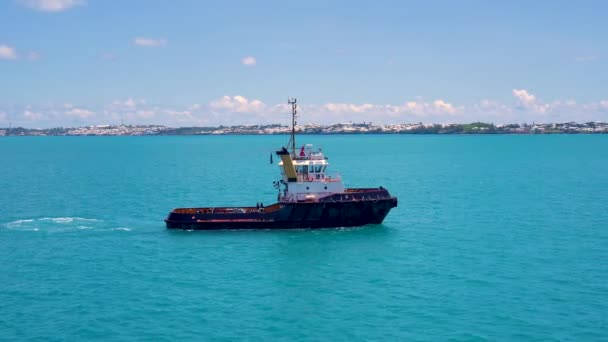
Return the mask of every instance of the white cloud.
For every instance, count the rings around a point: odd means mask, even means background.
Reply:
[[[133,40],[134,44],[139,45],[137,46],[152,47],[158,47],[163,46],[167,44],[167,40],[163,38],[156,39],[152,38],[138,37]]]
[[[169,115],[169,116],[180,117],[188,117],[192,116],[192,112],[187,110],[165,110],[165,113]]]
[[[258,100],[253,100],[251,101],[244,97],[239,95],[232,97],[228,96],[224,96],[209,103],[209,107],[213,110],[220,111],[231,111],[239,113],[252,113],[259,112],[265,109],[266,105],[262,102]]]
[[[332,113],[362,113],[370,111],[377,109],[375,105],[369,104],[356,104],[334,103],[327,103],[323,105],[322,104],[321,108],[326,111]]]
[[[256,66],[257,62],[255,57],[251,56],[246,56],[241,59],[241,63],[246,66],[251,67],[252,67]]]
[[[85,4],[85,0],[18,0],[18,2],[26,6],[39,11],[52,12],[58,12],[66,10],[76,6]]]
[[[488,99],[468,104],[454,104],[443,99],[428,100],[418,97],[397,104],[383,103],[348,103],[330,102],[318,104],[310,103],[301,103],[298,108],[299,123],[309,123],[332,124],[342,122],[407,123],[417,122],[430,123],[465,123],[478,121],[500,123],[590,121],[608,121],[608,99],[585,103],[579,103],[570,99],[553,101],[545,104],[535,95],[524,89],[513,89],[514,101],[504,103]],[[0,118],[10,116],[13,123],[31,127],[70,127],[83,125],[119,124],[123,121],[127,124],[160,124],[168,126],[212,126],[223,125],[289,123],[291,107],[284,103],[276,104],[268,104],[256,99],[249,99],[241,95],[231,96],[227,95],[205,103],[197,103],[178,106],[169,106],[154,104],[142,99],[128,98],[95,107],[68,103],[54,104],[39,106],[0,106]]]
[[[536,97],[528,92],[527,90],[523,89],[513,89],[512,92],[515,97],[519,100],[522,105],[526,106],[530,106],[534,104],[536,100]]]
[[[540,113],[545,113],[550,110],[550,104],[544,104],[537,100],[536,96],[530,93],[524,89],[513,89],[512,92],[514,97],[517,99],[521,109],[529,110]]]
[[[511,107],[497,101],[486,99],[482,99],[479,103],[474,105],[474,108],[477,108],[479,111],[484,112],[496,112],[507,113],[512,111]]]
[[[603,113],[608,114],[608,100],[602,100],[593,103],[589,103],[582,105],[583,110],[589,112],[599,113]]]
[[[455,114],[460,110],[451,104],[440,99],[432,102],[426,102],[421,100],[415,101],[408,101],[400,105],[384,104],[371,104],[367,103],[361,104],[333,103],[327,103],[319,107],[307,107],[308,111],[330,114],[339,114],[342,121],[348,119],[348,116],[354,116],[360,118],[367,116],[371,119],[374,118],[396,118],[404,115],[422,117],[438,116],[448,114]]]
[[[12,60],[21,59],[25,59],[31,61],[35,61],[40,59],[41,55],[37,52],[31,51],[25,54],[19,52],[13,47],[5,45],[0,45],[0,59]]]
[[[127,99],[123,104],[125,107],[134,108],[136,104],[135,100],[134,100],[131,98]]]
[[[27,121],[38,121],[42,120],[45,116],[41,113],[36,111],[34,111],[28,108],[24,110],[22,115],[26,122]]]
[[[445,113],[451,114],[455,114],[456,110],[453,105],[442,100],[437,100],[433,102],[434,108]]]
[[[5,45],[0,45],[0,59],[13,60],[18,58],[18,55],[16,49],[12,47]]]
[[[71,109],[65,112],[65,115],[77,117],[82,119],[86,119],[91,117],[95,115],[96,114],[92,111],[86,109],[78,108],[71,108]]]
[[[132,111],[139,108],[147,103],[145,99],[135,99],[130,97],[125,100],[115,101],[108,105],[106,107],[111,110],[130,111]]]
[[[146,119],[154,117],[156,115],[155,111],[151,110],[138,110],[136,113],[138,117],[142,118],[146,118]]]

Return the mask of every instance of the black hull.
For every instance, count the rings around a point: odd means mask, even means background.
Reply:
[[[255,208],[201,208],[177,209],[171,212],[165,221],[168,229],[206,230],[229,229],[290,229],[350,227],[381,223],[392,208],[397,206],[397,199],[390,196],[385,189],[378,189],[377,191],[337,194],[324,198],[316,202],[280,202],[267,207],[259,211]],[[237,212],[224,212],[228,209]]]

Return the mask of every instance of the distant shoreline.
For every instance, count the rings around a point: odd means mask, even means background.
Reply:
[[[298,126],[298,134],[305,135],[345,135],[398,134],[427,135],[454,135],[519,134],[608,134],[608,123],[596,122],[578,123],[574,122],[541,124],[519,124],[497,125],[486,123],[477,122],[468,124],[410,124],[372,125],[371,123],[322,125],[314,124],[309,124]],[[285,135],[291,133],[291,128],[276,124],[271,125],[249,125],[206,127],[185,127],[175,128],[158,125],[110,125],[67,128],[58,128],[36,129],[17,127],[0,128],[0,136],[156,136],[163,135],[167,136],[222,135]]]

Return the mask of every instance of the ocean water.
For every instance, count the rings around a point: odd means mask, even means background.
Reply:
[[[0,340],[310,340],[557,340],[608,341],[608,135],[496,136],[468,136],[355,135],[349,136],[300,136],[298,141],[322,146],[333,166],[351,187],[385,186],[400,200],[382,225],[348,229],[282,231],[231,231],[197,232],[165,230],[163,219],[171,208],[207,205],[253,205],[259,201],[270,204],[277,198],[271,182],[278,179],[278,165],[269,165],[269,153],[286,142],[286,136],[108,137],[7,137],[0,140]]]

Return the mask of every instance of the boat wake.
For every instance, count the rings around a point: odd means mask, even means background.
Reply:
[[[76,217],[44,217],[42,218],[21,219],[6,223],[2,225],[3,228],[12,230],[33,231],[51,231],[55,232],[64,231],[87,230],[99,228],[103,221],[104,220]]]

